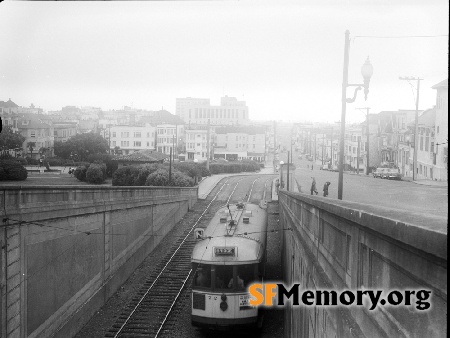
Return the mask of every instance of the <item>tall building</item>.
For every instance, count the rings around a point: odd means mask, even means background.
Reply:
[[[176,100],[177,108],[176,114],[188,124],[207,124],[209,119],[211,125],[231,125],[248,124],[249,118],[248,108],[246,105],[245,101],[239,101],[234,97],[225,96],[221,98],[221,102],[220,105],[216,106],[210,104],[209,99],[203,99],[185,98]]]

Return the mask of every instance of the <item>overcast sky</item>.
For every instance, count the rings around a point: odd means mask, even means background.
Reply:
[[[11,99],[19,105],[28,106],[32,103],[46,110],[58,110],[67,105],[100,107],[104,110],[121,108],[126,105],[151,110],[166,109],[175,114],[175,99],[183,97],[210,98],[212,105],[218,105],[223,94],[247,101],[251,119],[340,121],[344,46],[344,33],[347,28],[351,35],[349,82],[358,83],[362,81],[360,69],[368,55],[374,68],[368,100],[360,93],[355,103],[347,105],[347,121],[362,121],[365,117],[354,108],[369,106],[372,114],[384,110],[415,109],[415,90],[405,81],[399,81],[399,76],[421,76],[420,109],[431,108],[435,103],[436,91],[430,87],[448,77],[448,1],[434,0],[413,1],[312,0],[307,1],[233,1],[90,2],[4,2],[0,4],[0,100]],[[438,36],[427,38],[392,38],[400,36],[424,36]],[[358,36],[377,36],[385,38],[371,38]],[[348,89],[348,96],[352,96],[353,89]]]

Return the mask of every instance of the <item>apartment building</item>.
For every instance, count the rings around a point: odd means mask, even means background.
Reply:
[[[186,146],[187,160],[191,160],[206,161],[208,156],[208,152],[207,137],[208,132],[205,127],[203,130],[197,127],[194,129],[185,129],[186,142]],[[214,146],[214,133],[210,130],[210,158],[212,157]]]
[[[105,139],[107,139],[111,150],[113,150],[117,147],[121,150],[122,154],[127,155],[142,150],[155,150],[155,142],[156,128],[148,124],[140,126],[117,125],[103,130]]]
[[[235,160],[248,159],[258,161],[260,162],[265,161],[266,149],[266,137],[265,133],[266,129],[265,127],[245,127],[229,126],[229,127],[216,128],[216,140],[214,150],[214,158],[224,158],[228,160]]]
[[[184,125],[171,124],[167,124],[163,123],[156,126],[156,147],[157,151],[164,154],[169,155],[171,151],[174,156],[178,156],[179,150],[179,146],[183,144],[185,139],[184,130]]]
[[[245,101],[238,101],[237,98],[225,96],[221,98],[221,103],[217,106],[211,105],[208,99],[192,99],[194,98],[177,99],[177,113],[187,124],[207,124],[209,119],[211,125],[230,125],[249,124],[249,113]]]

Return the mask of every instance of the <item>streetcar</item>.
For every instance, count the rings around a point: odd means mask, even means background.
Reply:
[[[250,203],[239,203],[225,206],[219,209],[205,229],[195,229],[195,235],[198,242],[194,247],[191,259],[194,276],[192,287],[192,302],[191,321],[194,326],[224,329],[246,326],[261,328],[263,316],[260,308],[249,305],[250,296],[247,290],[248,286],[254,282],[261,281],[264,275],[264,268],[266,256],[267,222],[266,201],[261,201],[259,205]]]

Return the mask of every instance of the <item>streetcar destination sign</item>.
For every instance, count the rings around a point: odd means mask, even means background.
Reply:
[[[236,247],[214,247],[214,252],[215,256],[236,256]]]

